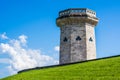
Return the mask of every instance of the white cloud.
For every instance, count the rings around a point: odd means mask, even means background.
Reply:
[[[27,40],[26,41],[27,37],[28,36],[22,35],[20,37],[19,35],[20,42],[24,44],[26,44]]]
[[[5,32],[2,34],[0,34],[0,38],[3,39],[8,39],[8,37],[7,37]]]
[[[55,51],[59,51],[60,49],[60,47],[59,46],[55,46],[54,49]]]
[[[0,58],[0,63],[9,64],[10,63],[10,59],[6,58],[2,58],[1,60]]]
[[[49,65],[53,64],[57,64],[58,62],[58,61],[51,57],[47,55],[43,55],[41,51],[40,50],[32,49],[29,48],[23,45],[26,45],[27,41],[26,38],[27,40],[27,36],[23,35],[22,35],[17,38],[19,39],[14,39],[7,41],[9,42],[4,43],[0,43],[0,51],[3,53],[5,53],[9,55],[10,56],[10,60],[8,68],[11,73],[12,74],[13,74],[19,71],[24,69],[37,67]],[[4,60],[3,58],[3,61],[7,62],[5,61],[9,59]]]

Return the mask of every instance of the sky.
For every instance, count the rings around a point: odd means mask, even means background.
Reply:
[[[58,16],[58,12],[65,9],[72,8],[88,8],[93,10],[96,11],[99,22],[97,26],[95,28],[96,44],[97,52],[97,58],[105,57],[110,56],[116,55],[120,55],[120,23],[119,25],[120,19],[120,15],[119,17],[120,11],[120,0],[0,0],[0,78],[1,78],[15,74],[19,71],[25,69],[40,66],[44,66],[57,64],[59,63],[59,59],[60,31],[59,27],[56,26],[56,19]]]

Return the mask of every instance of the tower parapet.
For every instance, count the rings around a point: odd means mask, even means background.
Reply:
[[[70,23],[70,24],[74,23],[72,24],[77,23],[78,24],[82,22],[87,22],[93,25],[97,25],[98,21],[98,18],[96,18],[96,12],[92,10],[85,8],[73,8],[65,10],[59,12],[59,17],[57,19],[57,24],[58,26],[62,26]]]

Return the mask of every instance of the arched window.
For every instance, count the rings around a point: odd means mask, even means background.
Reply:
[[[66,42],[69,40],[65,37],[63,41]]]
[[[89,40],[90,41],[92,42],[93,40],[91,36]]]
[[[80,41],[81,39],[81,37],[79,36],[77,36],[76,41]]]

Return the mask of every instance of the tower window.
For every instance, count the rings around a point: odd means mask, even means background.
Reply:
[[[80,36],[77,36],[76,41],[80,41],[81,40]]]
[[[66,42],[69,40],[65,37],[63,41]]]
[[[90,41],[92,42],[93,40],[91,36],[89,40]]]

